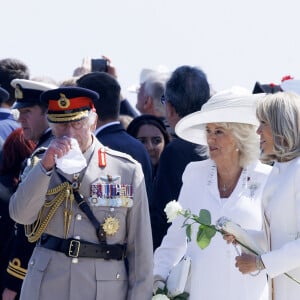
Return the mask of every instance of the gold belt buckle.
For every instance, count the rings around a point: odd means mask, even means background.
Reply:
[[[70,257],[77,258],[79,253],[80,247],[80,241],[76,240],[71,240],[70,242],[69,249],[68,253]]]

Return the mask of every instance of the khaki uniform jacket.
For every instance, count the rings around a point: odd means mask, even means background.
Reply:
[[[99,300],[103,299],[120,300],[136,300],[151,299],[152,291],[152,278],[153,256],[151,232],[147,198],[143,173],[140,165],[129,156],[122,153],[106,149],[106,167],[99,167],[98,156],[98,150],[103,146],[94,138],[93,145],[84,153],[88,166],[79,174],[82,178],[79,191],[83,195],[85,200],[89,199],[91,183],[95,182],[102,176],[120,176],[122,184],[131,184],[133,189],[133,207],[120,207],[90,206],[96,218],[102,223],[109,216],[119,219],[120,229],[113,235],[107,236],[107,244],[127,244],[128,273],[123,260],[109,260],[90,258],[71,258],[62,253],[37,246],[29,262],[28,271],[24,281],[21,293],[21,299],[26,300],[68,300]],[[17,222],[23,224],[32,224],[37,218],[40,210],[45,202],[50,201],[46,196],[47,190],[61,184],[61,180],[57,174],[58,170],[54,170],[51,176],[45,175],[39,162],[30,172],[27,177],[20,185],[10,201],[10,215]],[[72,209],[72,218],[67,238],[71,237],[94,243],[99,243],[94,228],[89,220],[74,201]],[[62,203],[49,223],[44,232],[62,238],[64,237],[64,220],[63,213],[65,206],[65,202]],[[61,173],[67,178],[72,181],[72,176]]]

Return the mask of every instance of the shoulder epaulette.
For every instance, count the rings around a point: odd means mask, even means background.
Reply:
[[[25,179],[31,169],[38,163],[41,158],[41,155],[48,149],[44,147],[40,147],[36,149],[35,149],[29,158],[25,161],[25,165],[23,171],[21,172],[20,179],[22,181]]]
[[[44,153],[47,149],[46,147],[40,147],[36,149],[35,149],[31,155],[31,158],[35,156],[38,156]]]
[[[134,163],[138,162],[133,158],[133,157],[126,153],[115,150],[112,149],[108,147],[104,147],[104,148],[106,152],[107,153],[113,156],[121,157],[126,159]]]

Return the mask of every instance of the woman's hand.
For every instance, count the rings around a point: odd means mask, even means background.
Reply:
[[[235,266],[238,268],[241,273],[245,274],[257,271],[256,262],[256,256],[250,254],[246,254],[244,253],[239,256],[236,257],[236,262]]]
[[[232,244],[230,243],[235,244],[236,244],[236,241],[235,236],[229,233],[226,233],[226,231],[223,235],[223,239],[226,240],[227,244]]]

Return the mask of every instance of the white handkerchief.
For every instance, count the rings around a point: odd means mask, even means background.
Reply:
[[[71,139],[71,148],[69,152],[65,155],[60,158],[55,158],[57,168],[58,168],[62,171],[67,174],[72,174],[80,172],[83,169],[87,166],[87,164],[86,160],[81,151],[78,143],[76,139],[72,138]]]

